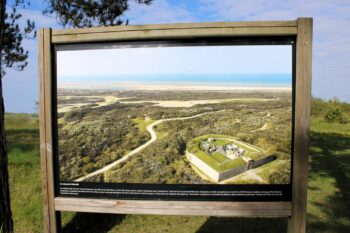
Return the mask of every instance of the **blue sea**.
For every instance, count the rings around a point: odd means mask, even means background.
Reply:
[[[182,84],[191,83],[221,85],[253,86],[267,86],[290,87],[292,83],[292,74],[147,74],[145,75],[134,75],[92,76],[72,76],[58,77],[58,83],[78,83],[80,82],[85,84],[94,83],[100,83],[100,84],[113,82],[115,83],[122,82],[126,82],[150,84],[159,84],[184,83]]]

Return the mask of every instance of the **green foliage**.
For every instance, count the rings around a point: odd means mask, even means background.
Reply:
[[[270,184],[275,184],[273,183],[280,184],[286,184],[290,182],[290,170],[286,172],[287,171],[281,170],[279,170],[269,176],[269,178],[267,182]]]
[[[330,108],[327,113],[326,113],[324,118],[326,122],[332,123],[336,122],[340,123],[343,122],[343,116],[341,111],[339,107],[338,106],[334,106]]]
[[[129,90],[131,91],[122,92],[117,95],[120,97],[130,98],[129,101],[152,100],[158,101],[160,100],[164,101],[169,100],[181,100],[185,101],[196,100],[202,100],[223,99],[252,99],[256,98],[271,99],[279,98],[288,99],[291,93],[285,92],[263,92],[229,91],[216,92],[210,91],[180,91],[162,90],[158,91],[136,90]],[[238,101],[242,103],[242,100]]]
[[[272,184],[286,184],[290,183],[291,167],[291,160],[276,160],[263,166],[257,169],[255,169],[258,175],[264,179],[267,183]]]
[[[5,120],[6,128],[12,130],[24,130],[33,129],[37,130],[38,124],[39,124],[39,120],[37,116],[33,116],[28,114],[18,114],[8,113],[6,114],[5,115]]]
[[[254,142],[256,138],[257,137],[252,134],[244,133],[239,133],[236,135],[239,140],[246,142],[251,144],[254,143]]]
[[[318,99],[312,101],[312,109],[318,109],[322,107],[323,111],[313,111],[318,113],[313,115],[312,121],[314,129],[317,129],[317,131],[328,132],[336,131],[340,133],[347,134],[349,132],[349,127],[347,127],[348,123],[348,119],[350,118],[350,103],[341,102],[336,98],[331,99],[333,100],[325,101]]]
[[[177,135],[175,139],[174,145],[175,143],[176,147],[176,150],[179,155],[185,155],[186,145],[186,141],[182,136],[178,135]]]
[[[336,123],[347,124],[349,120],[350,116],[350,105],[347,103],[339,101],[339,99],[335,98],[330,99],[332,100],[326,101],[325,101],[321,99],[312,99],[312,104],[311,113],[314,118],[323,118],[325,122],[332,123]]]
[[[141,123],[139,109],[134,109],[129,106],[116,103],[116,104],[95,108],[83,107],[85,108],[75,109],[65,113],[63,119],[59,119],[60,125],[58,130],[60,162],[60,175],[62,180],[68,180],[76,178],[100,168],[111,162],[120,158],[126,153],[149,140],[150,136],[145,130],[146,123]],[[140,117],[137,122],[127,116],[131,114]],[[74,94],[67,92],[70,96]],[[80,93],[75,93],[77,97]],[[97,93],[91,93],[92,96]],[[87,99],[80,96],[81,99]]]
[[[75,0],[71,1],[59,0],[49,0],[48,5],[44,13],[48,15],[55,15],[61,25],[65,27],[70,26],[75,28],[80,27],[107,26],[120,25],[124,24],[128,24],[128,20],[124,21],[122,18],[123,13],[129,9],[129,0],[99,0],[87,1]],[[135,2],[142,4],[150,5],[153,0],[135,0]]]
[[[3,33],[0,38],[1,60],[1,71],[0,75],[1,77],[5,75],[5,68],[13,68],[20,71],[24,69],[27,65],[28,51],[25,50],[22,45],[23,38],[35,38],[36,36],[35,25],[34,21],[27,20],[25,25],[22,29],[18,22],[22,18],[21,14],[17,12],[17,8],[20,7],[24,8],[29,3],[23,0],[17,0],[15,1],[11,1],[12,6],[7,8],[11,11],[5,13],[4,22],[0,22]],[[6,0],[1,4],[6,4]]]
[[[99,106],[95,103],[104,102],[105,100],[102,96],[100,97],[93,97],[89,98],[78,96],[71,97],[67,98],[60,98],[60,96],[59,95],[57,102],[58,105],[65,104],[75,104],[79,103],[90,104],[94,106]]]
[[[81,109],[74,109],[70,111],[69,111],[64,114],[64,120],[67,122],[76,120],[80,119],[84,117],[84,111]]]
[[[324,116],[329,105],[329,102],[323,101],[322,99],[316,98],[312,98],[311,107],[311,115],[315,117],[316,116]]]

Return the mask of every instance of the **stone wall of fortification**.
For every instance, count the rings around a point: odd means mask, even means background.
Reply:
[[[210,177],[210,178],[216,182],[219,182],[219,173],[204,162],[196,156],[193,154],[187,151],[186,152],[186,156],[188,160],[200,170],[206,175]]]
[[[186,156],[189,161],[202,172],[216,182],[220,182],[238,175],[250,169],[253,169],[259,167],[276,159],[276,157],[274,156],[268,156],[262,159],[256,161],[252,160],[249,161],[248,164],[243,165],[226,171],[220,173],[215,170],[200,159],[195,155],[187,151],[186,152]]]
[[[269,156],[268,156],[262,159],[256,161],[252,160],[249,161],[248,165],[248,169],[253,169],[261,166],[267,163],[271,162],[276,159],[276,157],[271,155]]]
[[[218,180],[219,182],[233,177],[234,176],[238,175],[248,170],[247,167],[247,165],[241,165],[243,166],[236,167],[236,168],[225,171],[219,174],[219,178]]]

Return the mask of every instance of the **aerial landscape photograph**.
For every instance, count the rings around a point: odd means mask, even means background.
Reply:
[[[292,83],[292,45],[259,45],[249,46],[239,45],[195,46],[155,46],[143,47],[131,46],[77,50],[57,50],[57,105],[58,163],[60,182],[69,182],[131,183],[154,184],[290,184],[292,153],[293,104]],[[263,59],[266,52],[270,52],[269,59]]]

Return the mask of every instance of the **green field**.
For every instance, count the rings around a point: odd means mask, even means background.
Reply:
[[[315,100],[313,104],[310,152],[309,181],[308,186],[307,231],[311,233],[343,233],[350,232],[350,173],[350,123],[331,123],[323,121],[323,116],[330,107],[328,102]],[[63,225],[63,232],[123,233],[207,233],[217,232],[224,233],[241,232],[274,233],[286,232],[287,226],[287,219],[258,219],[203,217],[171,216],[121,215],[64,213],[62,217]],[[6,119],[7,138],[9,151],[10,180],[13,212],[16,233],[23,233],[42,232],[41,180],[40,175],[39,140],[38,124],[37,117],[23,114],[7,114]],[[345,118],[350,119],[350,104],[342,104],[341,109]],[[283,163],[277,165],[283,167]]]
[[[136,125],[139,130],[144,131],[146,130],[146,127],[154,122],[154,120],[149,119],[145,120],[145,119],[141,117],[136,117],[138,118],[134,118],[133,121]]]
[[[229,143],[232,141],[225,139],[219,139],[215,140],[212,144],[216,146],[221,146]]]
[[[220,153],[216,152],[215,152],[213,153],[212,153],[210,157],[214,159],[220,164],[224,163],[225,162],[230,161],[226,158],[228,157],[226,157]]]

